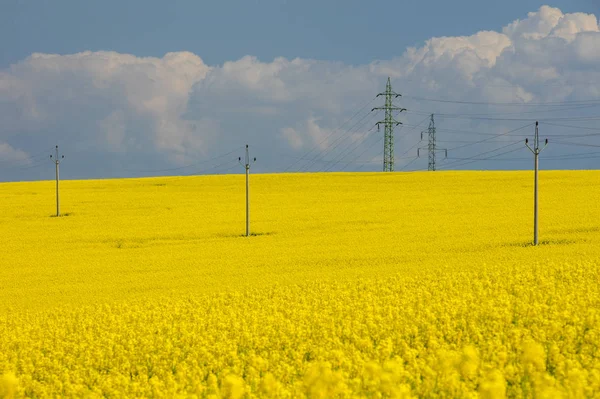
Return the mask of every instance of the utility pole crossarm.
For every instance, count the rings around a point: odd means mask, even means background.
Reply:
[[[536,153],[536,150],[531,147],[528,143],[528,139],[526,137],[525,142],[525,143],[528,149],[534,154]],[[538,154],[542,152],[545,149],[549,142],[548,139],[545,139],[544,147],[540,148],[538,148]]]

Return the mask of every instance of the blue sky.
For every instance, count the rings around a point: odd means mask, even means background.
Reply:
[[[67,54],[90,50],[109,50],[141,56],[161,56],[168,52],[184,50],[199,54],[207,64],[218,64],[250,54],[266,61],[281,56],[288,58],[309,58],[363,65],[375,59],[386,59],[401,54],[407,46],[415,46],[432,37],[469,35],[480,30],[498,30],[508,22],[521,17],[547,3],[566,12],[598,13],[599,7],[595,0],[561,0],[552,2],[525,0],[487,1],[475,0],[442,1],[438,0],[411,1],[375,0],[367,2],[360,0],[333,1],[329,0],[279,1],[270,0],[252,1],[142,0],[113,0],[91,1],[69,0],[3,0],[0,5],[0,65],[5,66],[20,60],[35,52]]]
[[[600,14],[597,0],[484,2],[480,1],[284,1],[153,1],[4,0],[0,5],[0,115],[4,122],[0,130],[0,180],[50,179],[41,155],[58,143],[67,154],[73,169],[64,171],[65,178],[137,176],[165,174],[224,173],[235,169],[228,155],[248,141],[262,160],[257,172],[315,170],[380,170],[381,135],[371,129],[379,117],[367,111],[378,104],[372,97],[383,89],[387,76],[391,76],[395,89],[405,95],[400,101],[410,111],[398,117],[405,123],[396,140],[397,165],[408,170],[427,168],[423,159],[415,159],[421,130],[427,127],[427,114],[436,113],[440,145],[452,149],[448,168],[517,169],[529,168],[528,153],[511,152],[508,160],[500,153],[515,150],[508,138],[533,133],[530,124],[540,118],[544,133],[567,142],[553,147],[546,168],[600,168],[593,149],[578,144],[600,145],[595,136],[600,109],[599,34],[596,16]],[[593,133],[582,143],[581,130]]]

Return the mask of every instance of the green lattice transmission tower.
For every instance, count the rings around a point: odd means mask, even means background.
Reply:
[[[393,91],[391,85],[390,78],[388,77],[385,93],[379,93],[376,97],[385,96],[385,106],[373,108],[372,111],[377,110],[385,110],[385,118],[383,121],[377,122],[378,130],[381,124],[384,124],[384,148],[383,171],[386,172],[390,172],[394,171],[394,147],[393,132],[395,127],[401,124],[401,122],[395,120],[393,113],[395,110],[399,113],[407,109],[394,106],[393,99],[402,96]]]

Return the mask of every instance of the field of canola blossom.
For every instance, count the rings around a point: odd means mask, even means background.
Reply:
[[[184,397],[241,398],[264,397],[384,397],[407,398],[600,397],[600,171],[543,171],[540,179],[541,247],[532,247],[532,172],[471,172],[254,175],[252,179],[252,237],[244,238],[244,176],[236,175],[62,182],[62,218],[53,217],[54,182],[1,183],[0,332],[0,397]]]

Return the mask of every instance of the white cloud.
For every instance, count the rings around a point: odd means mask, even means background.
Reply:
[[[19,166],[25,166],[31,163],[31,161],[27,153],[21,150],[16,149],[7,143],[0,143],[0,158],[4,163],[9,162],[14,162],[19,164]]]
[[[503,29],[503,33],[514,39],[518,39],[520,38],[538,40],[548,36],[563,17],[563,13],[559,9],[546,6],[542,6],[538,12],[530,12],[527,19],[514,21]]]
[[[100,125],[104,133],[101,137],[106,140],[106,143],[111,150],[117,152],[124,151],[128,146],[125,145],[126,126],[124,112],[121,110],[114,111],[100,122]]]
[[[286,127],[281,130],[284,137],[294,149],[299,149],[304,146],[323,150],[329,147],[333,144],[333,140],[338,138],[332,135],[332,130],[320,126],[318,119],[312,116],[299,123],[295,128],[290,127]]]
[[[188,52],[170,53],[161,58],[143,57],[112,52],[86,52],[69,55],[36,54],[0,72],[0,115],[6,123],[0,132],[0,140],[18,147],[12,140],[17,136],[21,149],[44,138],[51,146],[57,138],[81,148],[95,148],[125,157],[132,152],[146,154],[149,164],[159,157],[168,162],[180,164],[189,162],[190,157],[207,157],[248,142],[276,151],[300,153],[319,144],[322,151],[333,145],[338,134],[329,135],[369,99],[382,90],[387,76],[393,77],[395,90],[408,96],[397,100],[410,110],[400,118],[407,124],[417,123],[429,112],[461,113],[519,113],[532,108],[482,109],[467,105],[431,103],[410,99],[414,97],[490,102],[520,102],[527,103],[597,99],[600,93],[600,33],[596,16],[581,13],[565,14],[558,9],[546,6],[508,25],[501,32],[483,31],[470,36],[430,38],[421,47],[410,48],[396,58],[360,65],[305,59],[277,58],[268,63],[249,56],[217,66],[207,66],[198,56]],[[497,132],[512,126],[508,123],[467,120],[445,120],[446,127],[478,129]],[[358,124],[345,126],[349,143],[365,139],[364,133],[380,118],[371,115]],[[410,145],[409,138],[398,137],[400,150]],[[379,102],[381,98],[364,109],[363,115]],[[280,165],[273,159],[271,166]]]
[[[582,13],[563,14],[560,9],[547,6],[542,6],[539,11],[529,13],[527,19],[515,21],[503,29],[503,33],[515,40],[522,39],[541,40],[550,37],[558,37],[568,41],[572,41],[578,33],[587,32],[598,32],[598,22],[596,16]]]
[[[12,66],[0,76],[0,98],[8,99],[20,110],[19,121],[30,130],[37,130],[68,123],[75,113],[84,118],[88,125],[82,127],[90,137],[78,137],[78,139],[103,140],[111,150],[123,152],[138,146],[150,145],[159,150],[180,153],[186,148],[199,149],[202,139],[181,116],[186,112],[191,88],[200,80],[204,78],[210,69],[199,57],[188,52],[166,54],[163,58],[144,58],[112,52],[84,52],[71,55],[33,54],[23,61]],[[143,122],[145,129],[135,125],[137,120]]]
[[[303,140],[301,134],[297,132],[294,128],[288,127],[286,127],[281,129],[281,133],[283,137],[287,140],[292,148],[297,150],[303,147]]]

